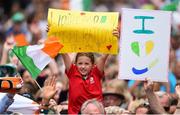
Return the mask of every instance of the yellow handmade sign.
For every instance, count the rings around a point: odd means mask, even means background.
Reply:
[[[117,27],[118,23],[118,19],[119,13],[117,12],[94,12],[74,11],[69,11],[53,9],[49,9],[48,14],[48,23],[50,27],[50,29],[48,33],[48,36],[55,36],[60,38],[60,42],[65,46],[60,51],[61,53],[76,52],[96,52],[112,54],[117,54],[118,50],[118,40],[112,33],[113,29]]]

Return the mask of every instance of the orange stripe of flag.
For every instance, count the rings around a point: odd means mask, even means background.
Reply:
[[[53,58],[58,54],[60,50],[63,46],[59,41],[59,39],[55,37],[50,37],[45,41],[45,45],[43,49],[41,50],[43,51],[47,54],[52,58]]]

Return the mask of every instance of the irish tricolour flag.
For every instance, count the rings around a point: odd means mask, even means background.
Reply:
[[[51,60],[51,59],[55,57],[63,46],[58,40],[58,38],[52,37],[46,40],[44,44],[39,45],[21,46],[15,46],[13,49],[13,51],[15,54],[19,59],[25,68],[30,72],[31,76],[35,79],[41,72],[44,68]]]

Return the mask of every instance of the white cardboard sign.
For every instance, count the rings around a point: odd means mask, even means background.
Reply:
[[[120,66],[119,71],[119,79],[141,80],[145,80],[145,78],[149,78],[153,81],[166,82],[168,81],[168,72],[169,52],[170,38],[171,16],[171,12],[165,11],[150,10],[130,9],[123,8],[122,11],[122,18],[121,33],[120,46],[119,63]]]

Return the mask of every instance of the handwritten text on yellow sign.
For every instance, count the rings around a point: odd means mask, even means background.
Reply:
[[[49,9],[48,14],[48,23],[50,27],[50,31],[48,32],[48,36],[56,36],[60,38],[60,41],[64,46],[60,52],[64,53],[71,52],[96,52],[113,54],[117,54],[118,45],[118,41],[116,37],[112,35],[112,33],[113,29],[117,27],[118,23],[118,13],[116,12],[107,13],[103,12],[91,12],[69,11],[53,9]]]

